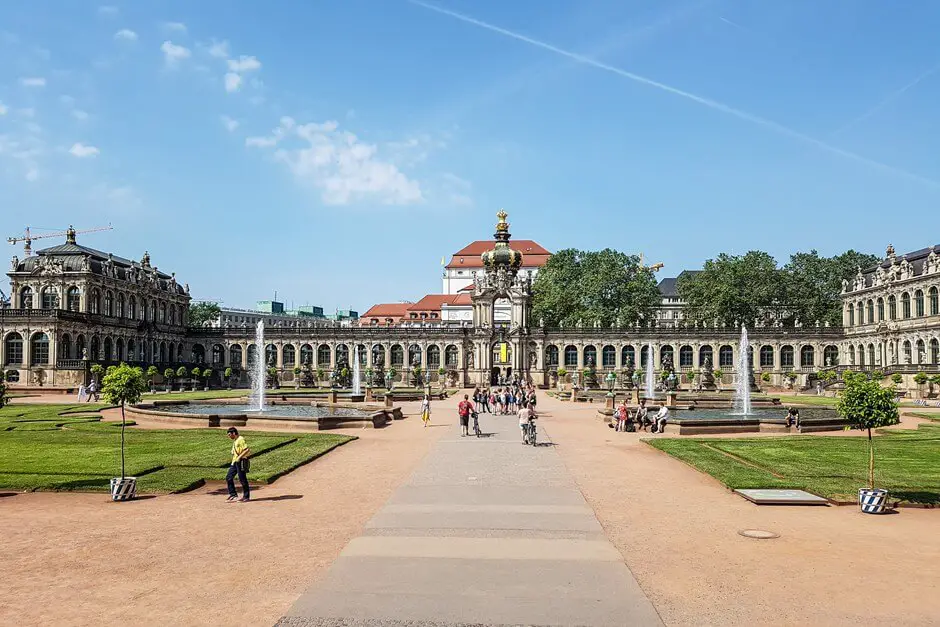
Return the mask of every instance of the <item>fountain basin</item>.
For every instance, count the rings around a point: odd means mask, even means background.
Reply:
[[[800,408],[800,430],[793,426],[787,428],[785,419],[786,411],[783,407],[773,408],[760,408],[754,407],[748,415],[737,415],[727,409],[678,409],[672,413],[666,427],[666,433],[685,435],[700,435],[730,433],[755,433],[759,432],[778,433],[802,433],[843,430],[847,423],[835,410],[824,408]]]
[[[340,428],[382,428],[393,420],[403,418],[400,407],[388,408],[376,405],[354,406],[314,402],[267,402],[263,413],[241,401],[226,402],[222,401],[156,401],[135,405],[127,410],[128,417],[196,426],[225,426],[278,427],[302,430],[326,430]]]

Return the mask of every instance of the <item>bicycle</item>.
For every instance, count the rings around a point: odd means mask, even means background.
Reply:
[[[478,416],[478,412],[472,412],[473,426],[473,431],[477,438],[482,437],[482,433],[479,427]]]
[[[524,435],[523,444],[535,446],[537,445],[537,432],[536,428],[535,423],[531,418],[525,425]]]

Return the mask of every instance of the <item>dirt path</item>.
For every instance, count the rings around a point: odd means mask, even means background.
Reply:
[[[903,509],[900,514],[877,517],[864,515],[853,507],[808,508],[756,506],[729,492],[715,480],[638,441],[656,435],[613,432],[595,418],[596,406],[577,406],[546,398],[540,408],[552,414],[541,421],[604,527],[667,625],[719,625],[870,624],[921,625],[936,624],[940,603],[936,592],[940,583],[940,510]],[[750,528],[769,530],[781,534],[775,541],[742,538],[737,531]]]
[[[223,486],[208,487],[193,493],[149,498],[129,503],[112,504],[103,494],[4,494],[0,501],[0,526],[3,530],[0,559],[5,571],[0,600],[0,624],[35,625],[60,624],[126,625],[130,624],[271,625],[284,614],[301,592],[320,576],[348,542],[407,477],[445,429],[423,429],[418,418],[408,418],[382,430],[355,430],[361,438],[253,493],[254,503],[226,504]]]

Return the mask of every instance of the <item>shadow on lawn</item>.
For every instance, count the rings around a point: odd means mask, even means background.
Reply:
[[[899,500],[909,502],[935,506],[940,505],[940,492],[936,491],[916,490],[889,490],[889,501]]]

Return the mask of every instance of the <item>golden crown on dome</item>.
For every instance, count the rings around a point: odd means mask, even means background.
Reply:
[[[485,252],[481,256],[481,260],[485,268],[492,270],[502,267],[515,271],[521,267],[524,255],[519,251],[510,248],[509,243],[511,236],[509,232],[508,214],[501,208],[497,215],[498,220],[494,237],[495,241],[494,248]]]

